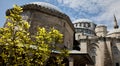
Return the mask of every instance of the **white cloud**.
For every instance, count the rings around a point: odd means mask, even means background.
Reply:
[[[119,4],[120,6],[120,1],[116,1],[118,0],[114,1],[111,3],[110,2],[108,6],[107,4],[104,10],[106,11],[104,12],[100,15],[95,17],[91,17],[97,19],[97,21],[100,21],[98,22],[103,21],[111,21],[112,23],[113,19],[113,15],[115,14],[118,20],[119,23],[120,19],[119,16],[120,18],[120,9]],[[110,23],[109,22],[109,24],[110,24]]]
[[[94,23],[101,24],[106,24],[109,28],[113,23],[113,15],[115,14],[118,20],[119,23],[120,21],[120,0],[57,0],[57,1],[65,6],[66,6],[73,9],[77,12],[79,13],[79,11],[82,11],[80,13],[85,13],[86,17],[87,15],[91,17],[88,19],[92,19],[96,22]],[[74,18],[73,16],[72,18]]]
[[[57,1],[65,5],[66,7],[66,5],[71,8],[75,9],[76,11],[80,10],[89,12],[90,13],[95,13],[99,12],[99,9],[98,8],[102,7],[98,5],[100,4],[97,4],[97,1],[93,0],[88,1],[90,0],[59,0]]]

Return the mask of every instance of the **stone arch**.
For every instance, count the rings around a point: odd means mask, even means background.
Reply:
[[[88,52],[91,53],[90,49],[91,50],[93,48],[97,49],[96,50],[96,52],[99,48],[99,46],[95,43],[90,43],[88,46]],[[97,54],[96,53],[96,55],[97,55]]]
[[[92,47],[91,49],[90,47],[90,52],[92,56],[96,56],[96,50],[98,50],[94,47]]]
[[[88,51],[91,57],[95,64],[96,64],[96,58],[99,47],[96,43],[90,43],[88,46]]]
[[[95,43],[91,43],[87,46],[92,47],[100,48],[99,47],[96,43]]]
[[[95,64],[96,62],[96,54],[97,56],[96,51],[98,50],[94,47],[91,47],[90,49],[90,53],[91,57],[94,62]]]
[[[113,52],[114,55],[118,55],[118,50],[117,46],[113,46],[112,48]]]

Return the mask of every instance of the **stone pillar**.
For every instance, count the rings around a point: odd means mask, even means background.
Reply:
[[[74,59],[71,57],[69,57],[69,66],[74,66]]]

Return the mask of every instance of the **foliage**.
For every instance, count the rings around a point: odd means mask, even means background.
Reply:
[[[63,34],[62,34],[57,30],[53,28],[52,28],[48,31],[44,28],[42,28],[38,27],[38,31],[37,31],[36,35],[30,35],[29,28],[30,26],[28,22],[22,19],[22,16],[20,15],[23,11],[21,7],[16,5],[13,6],[15,7],[11,10],[10,11],[10,15],[8,16],[6,16],[8,23],[7,21],[5,27],[1,28],[0,29],[0,65],[15,66],[43,66],[48,58],[50,58],[51,54],[53,53],[52,51],[56,49],[56,50],[60,51],[60,53],[57,58],[59,58],[57,63],[62,65],[61,60],[62,62],[63,57],[66,57],[68,54],[69,53],[65,50],[61,50],[58,46],[57,48],[56,44],[62,44]]]

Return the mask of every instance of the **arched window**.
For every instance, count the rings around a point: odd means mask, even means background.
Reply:
[[[90,23],[88,23],[88,27],[91,27]]]
[[[118,55],[118,48],[115,46],[111,47],[113,48],[113,54]]]
[[[80,35],[78,35],[78,40],[80,37]]]
[[[83,23],[83,27],[86,27],[86,23]]]
[[[76,28],[77,26],[79,24],[76,24]]]
[[[92,58],[95,64],[96,62],[95,63],[96,59],[96,49],[97,48],[93,47],[90,49],[90,53]]]
[[[80,28],[81,27],[81,23],[79,23]]]

